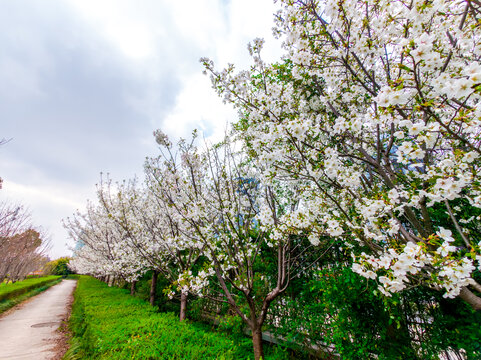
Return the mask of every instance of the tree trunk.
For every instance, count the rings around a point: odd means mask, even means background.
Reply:
[[[132,295],[132,297],[135,293],[136,281],[132,281],[131,283],[130,290],[130,295]]]
[[[186,316],[187,304],[187,298],[188,294],[183,292],[181,293],[180,312],[180,321],[181,321],[185,320]]]
[[[481,310],[481,298],[477,296],[466,287],[463,287],[460,292],[459,297],[468,303],[474,310],[479,311]]]
[[[252,337],[254,352],[254,356],[255,360],[265,359],[264,358],[263,350],[262,333],[261,326],[259,326],[254,329],[250,329],[252,330]]]
[[[155,302],[156,294],[156,287],[157,283],[158,273],[156,270],[154,270],[152,276],[150,292],[150,304],[153,306]]]

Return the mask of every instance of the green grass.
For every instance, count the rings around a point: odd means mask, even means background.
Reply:
[[[31,278],[13,283],[4,283],[0,284],[0,301],[17,297],[22,294],[26,293],[36,288],[44,285],[52,281],[60,278],[60,276],[47,276],[45,277],[35,278]]]
[[[60,276],[47,276],[49,277],[33,278],[14,283],[4,284],[6,283],[0,284],[0,314],[5,311],[31,297],[36,295],[61,281]]]
[[[224,333],[212,331],[204,326],[186,321],[180,322],[177,315],[170,313],[159,313],[145,301],[129,295],[128,290],[116,288],[110,288],[105,284],[93,278],[81,276],[75,293],[70,325],[73,335],[71,346],[64,359],[140,359],[144,360],[153,359],[249,359],[253,358],[251,349],[247,350],[245,346],[241,345]]]

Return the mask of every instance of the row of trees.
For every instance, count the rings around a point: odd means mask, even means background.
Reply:
[[[14,205],[4,201],[0,205],[0,283],[7,279],[14,282],[18,280],[23,279],[31,272],[41,269],[48,260],[46,253],[50,243],[42,236],[41,231],[37,229],[32,225],[29,212],[23,207],[18,205]]]
[[[252,329],[255,358],[263,356],[261,332],[270,308],[297,278],[318,279],[325,269],[339,266],[366,278],[385,303],[403,297],[404,306],[415,309],[397,325],[400,332],[418,342],[429,322],[428,309],[443,307],[433,291],[446,299],[461,299],[474,311],[481,311],[481,243],[480,234],[481,204],[480,158],[481,116],[478,105],[481,91],[480,5],[473,1],[284,1],[276,19],[276,33],[284,39],[285,55],[280,63],[265,64],[261,57],[262,39],[248,46],[254,62],[249,71],[236,72],[233,65],[219,72],[210,59],[201,59],[219,95],[239,109],[240,119],[234,126],[232,136],[220,144],[198,150],[194,142],[181,141],[174,145],[160,130],[154,134],[163,154],[158,158],[146,161],[144,186],[132,180],[113,186],[108,179],[99,185],[98,204],[89,203],[87,212],[65,222],[74,237],[85,243],[73,262],[77,270],[101,276],[114,274],[133,282],[148,269],[154,272],[153,286],[158,272],[170,280],[169,292],[181,296],[181,319],[185,318],[188,293],[228,302],[230,308]],[[414,308],[411,294],[414,289],[421,291]],[[276,312],[272,322],[282,324],[281,312]],[[421,356],[418,347],[409,356]],[[425,325],[414,323],[425,316]]]
[[[100,184],[98,190],[99,205],[90,204],[86,214],[79,214],[65,222],[73,236],[84,244],[71,263],[77,272],[86,272],[101,276],[111,274],[133,282],[148,270],[153,271],[151,298],[153,304],[157,274],[161,273],[170,283],[167,291],[180,297],[180,320],[185,319],[188,295],[206,296],[229,304],[231,309],[251,328],[256,358],[262,357],[262,329],[270,304],[287,289],[291,279],[311,265],[317,255],[312,244],[303,237],[284,236],[274,230],[282,217],[296,210],[299,201],[291,200],[282,193],[292,191],[286,186],[264,186],[259,181],[260,172],[242,153],[236,152],[229,141],[198,151],[193,142],[188,143],[182,140],[177,145],[177,154],[166,135],[158,130],[155,135],[164,153],[161,157],[148,160],[145,166],[146,183],[144,187],[138,187],[135,181],[125,182],[114,186],[108,180]],[[267,272],[259,271],[258,266],[275,266]]]
[[[25,278],[31,272],[41,269],[48,260],[46,253],[50,244],[41,230],[32,224],[29,212],[21,205],[14,204],[4,200],[0,202],[0,283],[6,280],[14,282]],[[11,140],[4,139],[0,139],[0,147]],[[2,188],[3,180],[0,176],[0,191]]]

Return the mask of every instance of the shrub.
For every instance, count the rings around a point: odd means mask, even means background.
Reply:
[[[69,263],[71,258],[69,257],[64,257],[48,262],[44,267],[44,273],[49,274],[56,275],[60,275],[65,277],[73,273],[68,266]]]

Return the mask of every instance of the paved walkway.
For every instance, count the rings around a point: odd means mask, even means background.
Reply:
[[[61,283],[54,286],[36,296],[12,309],[5,315],[0,318],[0,360],[50,360],[55,354],[52,350],[55,345],[55,341],[61,336],[56,330],[67,313],[67,304],[76,284],[76,280],[63,280]]]

